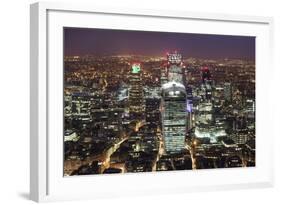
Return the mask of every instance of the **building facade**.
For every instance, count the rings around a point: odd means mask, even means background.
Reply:
[[[185,87],[181,84],[173,81],[163,85],[162,100],[162,127],[164,143],[166,153],[179,153],[185,149],[185,141],[187,124],[186,97],[186,92]]]
[[[137,119],[135,120],[141,119],[144,111],[144,96],[142,83],[141,78],[141,69],[140,64],[136,63],[134,63],[133,65],[132,63],[132,68],[130,74],[130,81],[129,100],[129,109],[130,117],[133,119]]]

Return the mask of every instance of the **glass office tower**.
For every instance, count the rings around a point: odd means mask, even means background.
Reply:
[[[172,81],[167,83],[162,86],[162,126],[164,141],[165,150],[167,154],[179,153],[185,149],[185,139],[187,122],[186,118],[187,114],[186,107],[186,91],[185,86],[180,83],[174,82],[176,81]]]

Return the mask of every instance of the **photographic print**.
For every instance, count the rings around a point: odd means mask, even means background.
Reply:
[[[64,142],[64,176],[105,174],[188,170],[255,167],[255,37],[205,34],[102,29],[88,28],[76,28],[64,27],[64,88],[63,93],[64,99],[64,132],[62,138]]]

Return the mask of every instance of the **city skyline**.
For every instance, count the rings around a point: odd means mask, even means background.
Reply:
[[[255,61],[255,37],[245,36],[222,35],[185,33],[162,32],[140,31],[117,30],[107,29],[79,28],[72,28],[64,27],[64,52],[65,56],[84,55],[95,55],[99,56],[108,55],[139,55],[162,56],[169,51],[176,51],[187,57],[211,59],[221,59],[225,58],[249,60]]]
[[[255,62],[246,59],[255,53],[254,37],[220,36],[214,35],[142,32],[103,30],[88,30],[82,29],[82,33],[77,34],[75,29],[65,29],[64,48],[69,49],[64,55],[64,176],[102,174],[153,172],[179,170],[213,169],[224,168],[244,168],[256,166],[255,129],[255,110],[256,106],[255,95]],[[189,58],[183,53],[185,49],[195,53],[200,52],[201,58]],[[89,51],[90,55],[81,54],[69,55],[71,49],[82,52]],[[208,55],[214,59],[206,59],[201,57]],[[239,55],[239,59],[233,59],[233,55]],[[131,54],[124,55],[125,51]]]

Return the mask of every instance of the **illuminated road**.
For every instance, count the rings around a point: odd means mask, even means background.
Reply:
[[[64,163],[64,172],[65,176],[66,176],[70,175],[73,171],[79,169],[80,166],[87,165],[92,165],[90,164],[94,161],[99,161],[101,164],[101,173],[110,166],[110,158],[113,153],[119,148],[122,143],[128,139],[130,131],[129,133],[122,133],[120,137],[120,140],[114,144],[114,145],[106,150],[102,153],[97,155],[89,156],[84,160],[77,159],[73,160],[66,160]]]
[[[119,149],[120,145],[128,139],[132,132],[137,130],[138,131],[140,127],[141,127],[145,124],[143,123],[145,122],[141,121],[135,124],[137,125],[131,130],[127,132],[123,132],[121,135],[120,140],[111,147],[104,152],[101,156],[95,159],[96,161],[100,161],[102,164],[101,173],[103,173],[103,171],[111,166],[110,161],[111,156]],[[123,163],[123,165],[119,164],[119,167],[121,167],[121,169],[124,173],[125,168]],[[116,164],[113,166],[117,166]]]
[[[110,147],[102,153],[97,155],[89,156],[84,160],[77,159],[71,160],[66,160],[64,163],[64,175],[66,176],[70,175],[73,171],[79,169],[80,166],[86,165],[90,165],[94,161],[99,161],[101,165],[101,174],[106,169],[113,165],[112,167],[119,167],[122,171],[123,173],[125,170],[124,163],[117,164],[110,164],[110,157],[119,149],[120,145],[128,139],[132,132],[137,131],[145,124],[144,121],[141,121],[136,123],[135,127],[130,130],[127,132],[123,132],[120,134],[119,141],[115,142],[115,144],[114,145]],[[162,152],[161,150],[160,153]]]
[[[159,147],[156,159],[155,160],[152,167],[152,171],[156,171],[157,165],[157,163],[161,157],[164,153],[164,144],[162,136],[159,138]]]
[[[103,158],[102,158],[98,161],[101,161],[103,166],[102,167],[101,173],[103,173],[104,170],[110,167],[110,159],[111,155],[115,153],[118,148],[119,150],[120,145],[125,141],[128,139],[129,135],[125,135],[125,137],[117,143],[115,144],[114,145],[114,146],[108,149],[104,154]]]
[[[189,146],[187,143],[186,148],[188,151],[189,149],[191,159],[192,161],[192,169],[196,169],[196,162],[195,151],[193,147],[194,146]]]

